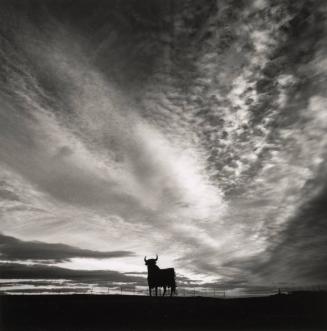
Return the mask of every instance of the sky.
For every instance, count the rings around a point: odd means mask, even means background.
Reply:
[[[143,288],[146,284],[146,268],[143,259],[159,255],[158,265],[162,268],[175,267],[179,287],[227,289],[236,295],[258,289],[265,291],[281,286],[325,286],[327,277],[327,167],[327,111],[327,52],[326,25],[327,6],[325,1],[233,0],[108,0],[1,0],[0,9],[0,279],[2,291],[87,291],[90,286]]]

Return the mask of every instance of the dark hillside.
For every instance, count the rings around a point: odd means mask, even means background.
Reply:
[[[65,295],[37,296],[0,296],[1,320],[0,329],[5,331],[14,330],[93,330],[171,330],[192,329],[227,330],[231,329],[258,330],[327,330],[327,293],[300,293],[300,294],[284,295],[255,298],[223,299],[196,297],[190,297],[186,298],[178,297],[171,298],[130,296]]]

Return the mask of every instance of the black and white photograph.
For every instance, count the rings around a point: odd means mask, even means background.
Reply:
[[[327,0],[0,0],[0,331],[83,331],[274,330],[327,330]]]

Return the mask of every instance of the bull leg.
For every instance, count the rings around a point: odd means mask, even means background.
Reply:
[[[149,296],[152,296],[152,289],[149,285]]]
[[[155,290],[155,296],[158,296],[158,287],[156,285]]]
[[[170,298],[172,296],[173,292],[173,287],[172,285],[170,293]]]
[[[166,290],[166,286],[163,287],[163,292],[162,296],[165,296]]]

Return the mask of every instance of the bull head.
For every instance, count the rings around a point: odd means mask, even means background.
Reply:
[[[156,258],[154,259],[147,259],[145,255],[144,260],[144,261],[146,265],[155,265],[158,259],[158,255],[156,253]]]

